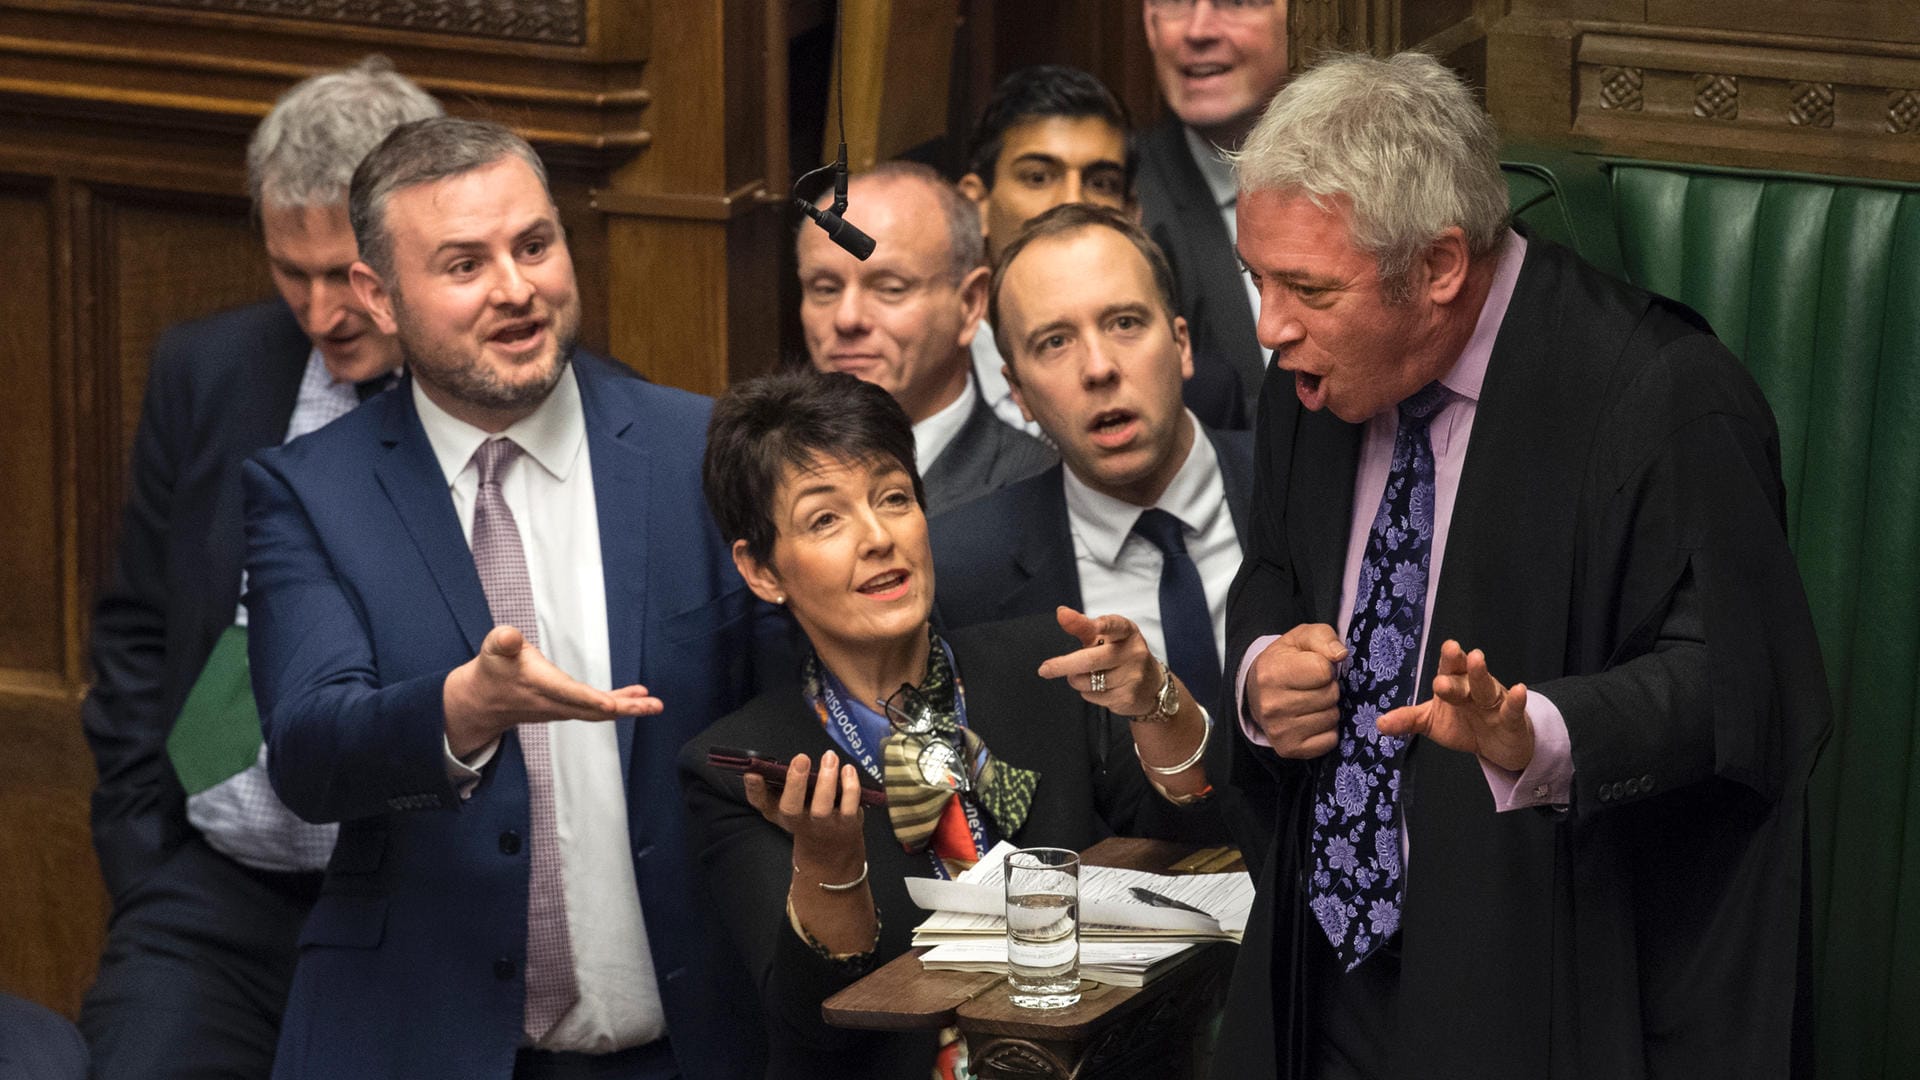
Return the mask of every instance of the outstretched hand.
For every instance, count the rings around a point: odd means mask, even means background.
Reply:
[[[1380,716],[1376,724],[1381,733],[1397,737],[1423,735],[1444,746],[1476,755],[1509,772],[1522,772],[1532,760],[1534,749],[1533,729],[1525,711],[1527,688],[1522,684],[1505,687],[1490,674],[1483,651],[1465,652],[1457,641],[1449,640],[1442,645],[1432,698],[1415,705],[1396,708]]]
[[[1161,684],[1160,666],[1132,621],[1116,614],[1091,617],[1062,605],[1055,612],[1060,627],[1079,640],[1084,648],[1046,660],[1037,671],[1042,678],[1062,678],[1087,701],[1123,716],[1141,716],[1154,710]]]
[[[518,724],[574,719],[607,721],[622,716],[657,715],[665,706],[640,684],[607,691],[579,682],[551,662],[514,627],[501,624],[488,633],[477,656],[448,674],[442,691],[448,744],[456,756],[465,756],[487,745]]]

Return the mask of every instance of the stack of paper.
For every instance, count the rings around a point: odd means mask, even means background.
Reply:
[[[1082,866],[1080,881],[1081,971],[1085,978],[1117,985],[1140,986],[1196,941],[1241,940],[1253,900],[1254,887],[1248,874],[1161,875],[1119,868]],[[1006,963],[1003,865],[1013,845],[1003,843],[954,881],[911,878],[907,883],[915,903],[935,913],[915,929],[913,944],[935,946],[921,958],[927,969],[1005,971]],[[1198,908],[1207,914],[1145,903],[1136,898],[1138,888]]]

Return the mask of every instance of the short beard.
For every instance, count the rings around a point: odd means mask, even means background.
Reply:
[[[568,320],[564,325],[557,317],[551,328],[555,335],[556,355],[549,371],[537,381],[513,384],[500,378],[494,370],[478,362],[478,357],[455,354],[450,351],[417,350],[407,333],[407,321],[397,301],[394,313],[401,324],[400,343],[403,359],[414,376],[438,388],[454,399],[478,408],[501,413],[529,413],[547,399],[568,368],[577,339],[578,319]]]

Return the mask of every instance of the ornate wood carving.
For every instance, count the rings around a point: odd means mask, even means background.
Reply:
[[[984,1077],[1064,1077],[1073,1075],[1071,1065],[1058,1057],[1040,1042],[1014,1038],[999,1038],[988,1042],[970,1057],[975,1074]]]
[[[578,45],[584,42],[584,0],[123,0],[131,6],[165,8],[310,20],[324,23],[455,34],[548,44]]]
[[[1829,82],[1793,82],[1789,86],[1790,103],[1787,113],[1788,120],[1792,125],[1828,128],[1833,127],[1834,113],[1834,93],[1833,84]]]
[[[1910,134],[1920,129],[1920,89],[1890,89],[1887,96],[1886,119],[1886,132],[1893,134]]]
[[[1601,105],[1602,109],[1640,112],[1644,104],[1643,91],[1644,73],[1642,69],[1635,67],[1610,66],[1601,68]]]
[[[1700,73],[1693,76],[1694,97],[1693,114],[1698,117],[1715,120],[1736,120],[1739,114],[1739,79],[1735,76]]]

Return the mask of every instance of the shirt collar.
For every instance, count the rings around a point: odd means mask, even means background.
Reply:
[[[1182,124],[1182,130],[1189,150],[1216,204],[1223,208],[1236,204],[1238,189],[1233,167],[1222,155],[1222,151],[1192,128]]]
[[[1203,428],[1189,410],[1186,417],[1193,426],[1193,442],[1185,461],[1154,506],[1179,518],[1189,533],[1206,532],[1216,514],[1227,512],[1215,449]],[[1071,528],[1092,557],[1107,567],[1113,567],[1144,508],[1092,489],[1070,469],[1064,469],[1064,490]]]
[[[916,441],[916,464],[923,474],[955,438],[966,422],[975,403],[976,390],[970,363],[962,392],[952,403],[914,425],[912,430]]]
[[[575,464],[585,435],[584,417],[574,367],[569,363],[552,391],[534,411],[499,434],[512,440],[557,481],[566,482]],[[416,377],[411,392],[426,435],[450,487],[468,466],[479,445],[495,436],[449,414],[426,395]]]
[[[1517,283],[1527,247],[1526,238],[1509,229],[1493,280],[1470,339],[1452,369],[1440,380],[1453,394],[1478,402],[1493,348]]]

